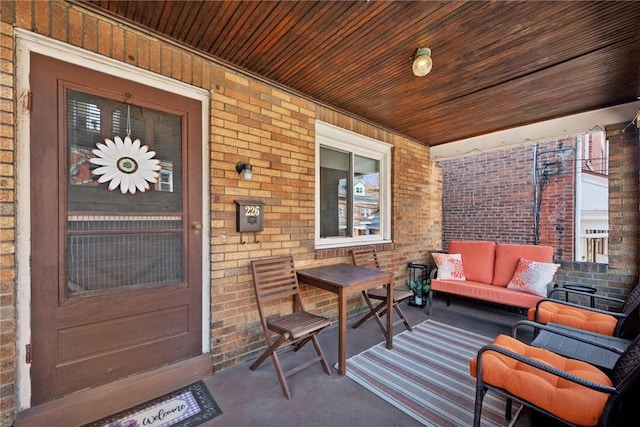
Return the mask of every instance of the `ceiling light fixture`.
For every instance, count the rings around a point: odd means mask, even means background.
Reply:
[[[239,161],[236,165],[236,170],[238,174],[242,174],[244,179],[247,180],[251,180],[252,176],[252,165],[248,163],[240,162]]]
[[[430,48],[418,48],[414,56],[413,66],[412,67],[414,75],[419,77],[427,75],[431,71],[432,67],[431,50]]]

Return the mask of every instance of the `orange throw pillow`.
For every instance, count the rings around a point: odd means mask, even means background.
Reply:
[[[548,285],[552,282],[556,272],[561,264],[537,262],[520,258],[513,277],[506,287],[510,289],[530,293],[546,297],[548,293]]]
[[[437,275],[437,279],[444,280],[455,280],[464,281],[466,279],[463,267],[461,254],[454,254],[432,253],[433,257],[438,268]]]

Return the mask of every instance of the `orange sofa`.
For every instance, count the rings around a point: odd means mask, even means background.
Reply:
[[[464,271],[465,280],[444,280],[436,278],[431,278],[431,291],[440,292],[527,309],[535,306],[538,301],[545,297],[539,295],[506,288],[513,277],[519,262],[520,258],[543,263],[551,263],[553,258],[553,248],[548,246],[517,244],[504,244],[487,241],[450,241],[448,254],[461,254],[462,264]],[[432,303],[428,305],[430,313]]]

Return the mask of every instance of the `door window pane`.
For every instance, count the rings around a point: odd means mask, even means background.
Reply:
[[[66,279],[68,296],[76,296],[179,284],[184,280],[183,266],[182,165],[182,116],[126,104],[90,94],[68,90],[66,107],[68,168],[67,196]],[[105,138],[125,137],[129,128],[133,140],[138,139],[156,153],[154,157],[160,161],[161,169],[156,183],[149,183],[149,191],[122,194],[118,187],[111,192],[108,188],[109,182],[99,183],[92,171],[99,167],[88,160],[97,156],[92,152],[98,142],[104,143]]]

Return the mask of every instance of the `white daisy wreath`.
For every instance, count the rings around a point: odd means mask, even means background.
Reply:
[[[90,159],[90,163],[101,166],[91,172],[95,175],[100,175],[99,182],[104,183],[109,182],[108,189],[112,191],[119,187],[122,194],[130,193],[135,194],[137,190],[143,192],[150,189],[149,183],[156,183],[160,169],[159,160],[154,159],[155,151],[149,151],[148,145],[142,145],[139,139],[132,141],[130,137],[126,136],[123,141],[119,136],[115,136],[113,140],[106,138],[105,144],[97,143],[97,148],[92,150],[96,157]]]

